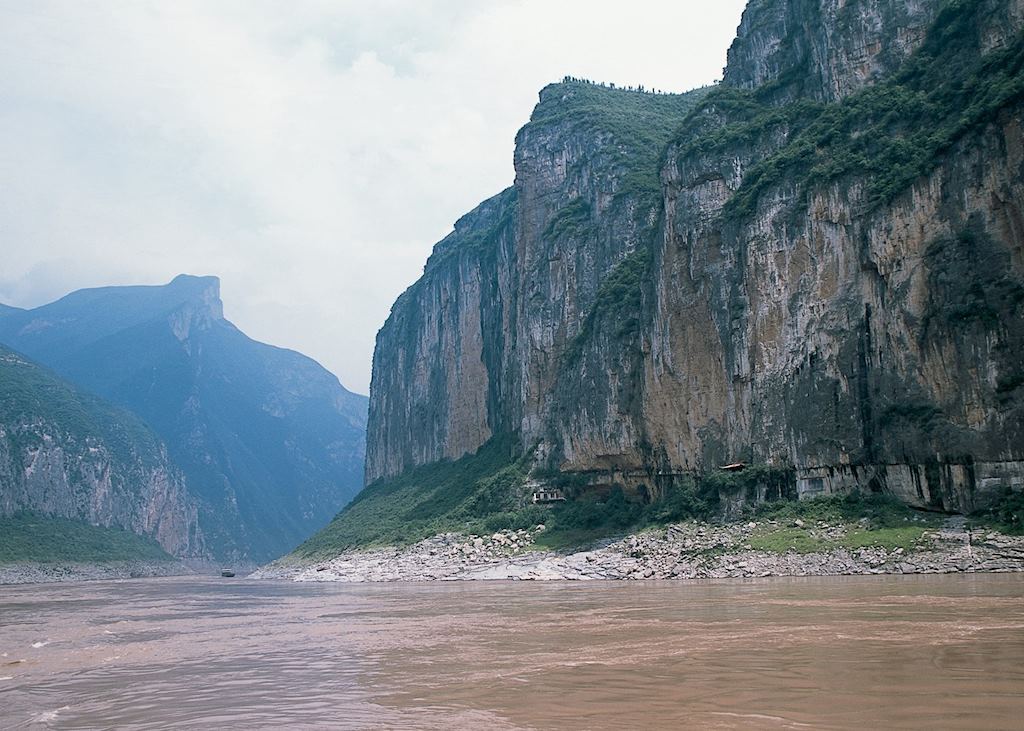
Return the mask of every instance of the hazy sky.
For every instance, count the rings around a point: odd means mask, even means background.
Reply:
[[[513,181],[512,150],[515,131],[527,121],[540,88],[567,75],[682,92],[718,79],[744,0],[693,1],[421,0],[105,0],[0,0],[0,303],[35,307],[81,287],[167,282],[181,272],[220,275],[226,315],[254,338],[303,351],[334,371],[351,390],[367,392],[374,337],[397,295],[416,279],[434,243],[448,232],[456,218]]]

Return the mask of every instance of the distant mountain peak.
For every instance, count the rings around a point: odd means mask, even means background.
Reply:
[[[210,317],[214,319],[223,319],[223,304],[220,294],[220,277],[210,275],[206,276],[199,276],[184,274],[180,274],[164,287],[185,294],[184,300],[189,303],[201,303],[208,311]]]
[[[344,390],[335,376],[301,353],[255,342],[224,318],[218,277],[182,274],[161,285],[113,286],[79,290],[33,310],[0,314],[0,342],[47,366],[72,383],[137,414],[166,441],[170,457],[185,474],[186,486],[198,501],[199,517],[211,554],[265,560],[285,552],[320,527],[361,488],[367,399]],[[4,480],[4,461],[0,458],[0,483]]]
[[[179,274],[165,287],[168,289],[181,290],[188,295],[181,306],[170,317],[170,323],[175,336],[180,340],[185,340],[193,329],[209,327],[212,322],[224,319],[223,303],[220,297],[220,279],[215,276],[198,276]]]
[[[193,289],[199,291],[212,290],[218,298],[220,291],[220,277],[213,275],[194,275],[182,273],[176,276],[165,286],[170,287]]]
[[[213,323],[225,321],[218,277],[180,274],[166,284],[154,285],[96,287],[77,290],[53,302],[31,310],[0,309],[0,342],[19,341],[22,349],[45,361],[48,349],[52,347],[58,352],[66,350],[66,337],[72,337],[79,346],[97,342],[108,336],[130,327],[153,321],[169,322],[174,335],[183,342],[195,331],[209,328]]]

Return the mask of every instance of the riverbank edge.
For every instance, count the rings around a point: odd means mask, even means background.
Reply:
[[[150,561],[126,560],[105,562],[15,562],[0,564],[0,585],[12,585],[54,583],[182,576],[200,573],[199,567],[178,561]]]
[[[465,581],[470,580],[657,580],[813,576],[921,574],[993,572],[1024,572],[1024,538],[988,529],[969,528],[963,518],[953,518],[941,527],[926,530],[920,542],[909,548],[870,546],[801,552],[794,550],[779,552],[750,549],[747,542],[764,530],[764,523],[718,525],[685,523],[633,534],[582,550],[560,552],[537,549],[533,544],[536,535],[526,531],[503,531],[490,536],[438,535],[410,546],[348,551],[330,559],[302,560],[286,557],[256,570],[251,578],[319,582]],[[816,529],[823,535],[844,536],[851,527],[822,525]]]

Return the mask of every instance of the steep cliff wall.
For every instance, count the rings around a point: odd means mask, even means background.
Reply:
[[[517,138],[515,187],[495,200],[516,201],[514,218],[491,201],[473,214],[494,234],[465,245],[459,229],[437,248],[420,281],[398,301],[377,342],[369,424],[368,481],[476,449],[495,433],[511,434],[540,466],[581,474],[592,485],[617,482],[649,496],[676,476],[736,461],[769,464],[794,476],[800,494],[866,489],[891,492],[916,505],[970,511],[1001,487],[1024,485],[1024,216],[1024,44],[1020,1],[753,0],[745,12],[721,87],[688,95],[658,96],[571,82],[545,88],[534,116]]]
[[[420,280],[399,298],[379,335],[375,350],[367,450],[367,482],[412,467],[473,452],[495,434],[519,434],[523,443],[543,442],[555,423],[582,418],[590,424],[586,399],[580,399],[576,384],[565,382],[568,350],[577,362],[584,347],[613,366],[620,356],[587,345],[588,320],[602,285],[621,266],[624,273],[645,263],[650,242],[657,231],[660,207],[659,158],[674,129],[704,95],[704,90],[684,95],[655,95],[572,82],[545,87],[530,122],[518,134],[515,158],[516,184],[458,221],[454,232],[437,245]],[[618,377],[608,369],[594,368],[601,376],[593,387],[601,392]],[[556,391],[580,405],[563,413]],[[618,409],[614,404],[594,418],[604,422]],[[611,437],[619,446],[630,441],[629,433]]]
[[[458,457],[474,451],[496,432],[509,429],[507,419],[502,418],[507,395],[502,388],[502,373],[506,370],[505,333],[513,314],[510,307],[512,289],[510,263],[518,207],[516,191],[511,188],[484,203],[456,223],[455,231],[438,244],[425,268],[424,276],[396,301],[387,325],[377,335],[371,391],[381,396],[371,402],[369,418],[377,427],[368,432],[366,472],[370,479],[401,472],[405,467]]]
[[[723,81],[728,86],[750,90],[773,83],[792,97],[809,97],[818,101],[833,102],[893,74],[917,49],[943,3],[931,0],[788,0],[752,0],[746,8],[734,43],[730,49]]]
[[[604,467],[603,455],[629,450],[639,437],[631,409],[637,366],[638,343],[634,319],[639,302],[631,295],[638,279],[645,277],[650,247],[660,224],[661,197],[658,171],[660,156],[675,129],[706,92],[702,90],[683,95],[655,95],[570,83],[546,87],[530,120],[517,137],[515,165],[520,204],[515,259],[520,278],[510,373],[513,415],[511,425],[524,445],[540,445],[540,459],[568,461],[583,469],[592,464]]]
[[[917,17],[935,17],[930,34],[907,32],[900,17],[880,25],[895,38],[921,38],[917,52],[890,77],[830,105],[793,100],[776,79],[792,79],[794,67],[780,66],[761,88],[745,94],[722,93],[697,112],[699,120],[668,153],[665,172],[665,233],[656,252],[652,343],[645,395],[652,438],[672,465],[699,466],[738,459],[794,465],[802,492],[841,490],[856,485],[889,490],[914,503],[969,511],[987,489],[1019,481],[1024,435],[1018,380],[1024,343],[1020,310],[1024,293],[1020,200],[1024,200],[1021,151],[1020,4],[1002,2],[956,3]],[[812,101],[858,86],[862,75],[850,65],[828,62],[802,88]],[[764,26],[760,43],[735,42],[729,59],[741,69],[764,68]],[[684,418],[666,403],[695,396],[698,406]]]
[[[16,353],[0,346],[0,515],[26,511],[79,520],[106,527],[116,526],[155,539],[168,553],[180,557],[202,557],[205,553],[203,535],[199,528],[197,502],[186,489],[182,473],[170,463],[165,446],[137,418],[76,389]]]

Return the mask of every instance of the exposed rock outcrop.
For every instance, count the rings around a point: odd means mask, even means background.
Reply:
[[[791,0],[785,3],[774,0],[752,0],[746,8],[734,43],[729,51],[723,83],[739,88],[755,89],[766,84],[779,83],[791,94],[811,97],[819,101],[833,102],[892,74],[917,50],[942,4],[933,0]]]
[[[388,357],[388,364],[374,367],[371,390],[381,396],[370,404],[370,419],[381,426],[368,434],[367,473],[373,477],[400,472],[405,466],[455,458],[477,449],[495,433],[510,428],[499,406],[507,399],[500,377],[510,363],[503,345],[513,286],[511,263],[517,209],[517,191],[511,188],[483,203],[456,223],[455,231],[437,245],[422,278],[399,298],[393,307],[388,326],[378,333],[374,359]]]
[[[198,501],[187,490],[182,472],[170,462],[165,446],[138,418],[76,389],[20,355],[0,346],[0,514],[7,515],[22,511],[79,520],[98,526],[114,526],[155,539],[165,551],[176,557],[203,557],[206,549],[198,518]]]
[[[515,186],[467,216],[435,250],[420,281],[399,299],[378,338],[371,391],[367,481],[475,450],[495,434],[511,434],[540,464],[652,494],[674,477],[741,460],[785,468],[801,495],[862,490],[887,491],[917,506],[970,512],[1005,488],[1024,488],[1024,92],[1020,86],[1024,5],[1020,1],[753,0],[744,15],[721,87],[681,96],[654,95],[569,81],[548,87],[517,141]]]
[[[768,123],[756,145],[707,149],[699,136],[670,148],[665,169],[665,229],[657,247],[651,351],[644,392],[651,441],[664,449],[668,463],[690,467],[737,458],[786,463],[796,467],[800,492],[834,492],[857,486],[890,491],[915,504],[968,511],[999,487],[1024,484],[1020,461],[1024,447],[1024,419],[1018,387],[1024,343],[1021,314],[1024,296],[1022,114],[1020,101],[1010,101],[935,155],[934,165],[897,194],[879,199],[871,178],[856,169],[816,185],[793,168],[762,189],[744,213],[729,209],[755,172],[799,129],[800,121]],[[1020,3],[980,2],[948,7],[937,25],[962,21],[953,31],[979,52],[1012,21],[1019,47]],[[774,75],[737,74],[767,82],[796,78],[814,52],[790,58],[790,64],[764,61],[787,35],[780,33],[776,44],[738,39],[729,58],[739,69],[775,67]],[[941,3],[891,4],[914,10],[914,19],[885,13],[877,26],[890,35],[874,44],[900,47],[899,61],[923,41],[919,20],[935,18]],[[862,76],[848,64],[821,60],[804,92],[830,100],[837,89],[856,88]],[[722,107],[705,112],[726,128],[748,119]],[[877,11],[881,3],[847,3],[844,12]],[[779,89],[768,90],[768,107],[779,103]],[[686,417],[666,404],[687,401]],[[759,25],[750,9],[744,25]],[[911,80],[892,90],[916,87]],[[940,57],[942,47],[924,51]],[[826,57],[843,57],[842,47]],[[691,388],[695,376],[704,388]]]

